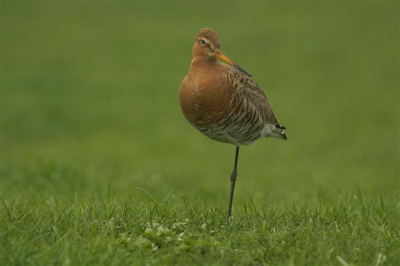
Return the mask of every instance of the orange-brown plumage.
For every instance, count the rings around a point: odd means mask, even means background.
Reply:
[[[182,111],[191,124],[212,139],[237,145],[244,144],[249,144],[261,137],[272,136],[285,139],[284,127],[280,125],[268,103],[264,93],[245,70],[228,58],[220,49],[220,40],[215,31],[204,27],[197,35],[193,49],[193,56],[189,72],[182,82],[179,95]],[[221,59],[230,65],[220,63],[217,58]]]
[[[230,221],[235,184],[237,176],[237,167],[240,144],[249,144],[260,138],[269,136],[287,139],[283,127],[276,118],[263,92],[253,80],[248,72],[227,57],[220,49],[220,38],[212,29],[204,28],[197,34],[193,48],[192,59],[188,75],[184,79],[181,84],[179,95],[181,108],[188,121],[195,127],[211,139],[236,145],[235,163],[231,176],[231,186],[228,213],[228,221]],[[223,61],[229,65],[220,63],[217,58]]]

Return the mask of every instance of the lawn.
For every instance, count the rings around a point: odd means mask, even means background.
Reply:
[[[70,1],[2,1],[1,6],[1,77],[0,238],[0,265],[383,265],[400,265],[400,186],[399,5],[396,1],[313,2],[185,3],[74,2]],[[209,140],[194,129],[181,114],[178,98],[179,85],[189,69],[193,42],[198,30],[205,26],[214,28],[220,35],[223,50],[250,73],[265,92],[278,118],[287,128],[288,141],[263,139],[250,146],[241,148],[232,223],[225,222],[234,150],[233,146]]]

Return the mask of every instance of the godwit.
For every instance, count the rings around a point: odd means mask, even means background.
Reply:
[[[181,83],[179,95],[181,108],[188,121],[201,132],[211,139],[235,145],[236,149],[234,167],[230,176],[231,184],[228,211],[228,222],[230,221],[234,191],[237,177],[237,168],[240,144],[248,145],[260,138],[267,137],[274,137],[286,140],[285,127],[280,124],[270,106],[265,95],[256,82],[253,81],[249,73],[223,53],[220,47],[220,39],[216,32],[209,28],[203,28],[197,34],[192,52],[192,60],[188,74]],[[220,63],[217,58],[228,64],[228,65]]]

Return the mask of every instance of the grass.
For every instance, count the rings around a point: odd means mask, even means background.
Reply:
[[[63,1],[18,2],[2,1],[1,6],[1,70],[0,247],[0,265],[141,265],[146,264],[177,265],[400,265],[400,260],[399,77],[399,15],[397,2],[344,2],[198,3],[135,3],[121,2],[83,3]],[[214,28],[221,36],[223,50],[253,75],[267,95],[278,118],[287,127],[288,141],[266,139],[241,149],[232,224],[226,224],[229,178],[233,165],[234,147],[209,140],[194,130],[181,114],[177,95],[180,83],[189,68],[192,42],[197,31],[206,26]]]
[[[325,195],[320,195],[319,204],[314,206],[285,205],[278,207],[258,208],[249,201],[238,208],[235,218],[230,226],[226,222],[226,206],[209,206],[198,200],[186,197],[161,200],[137,201],[133,199],[120,202],[111,197],[103,201],[98,199],[83,201],[78,199],[42,198],[3,200],[3,208],[5,212],[0,221],[3,226],[1,259],[4,265],[57,264],[92,265],[163,264],[225,264],[250,265],[257,264],[280,265],[316,264],[325,265],[333,264],[350,265],[397,265],[399,261],[400,238],[399,225],[400,216],[398,197],[377,200],[366,199],[360,194],[350,195],[332,202],[327,201]]]

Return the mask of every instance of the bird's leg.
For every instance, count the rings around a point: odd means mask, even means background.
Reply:
[[[231,174],[230,178],[231,182],[230,197],[228,211],[228,223],[230,223],[231,214],[232,208],[233,198],[235,186],[236,181],[237,177],[237,167],[239,151],[239,145],[237,145],[236,150],[235,159],[234,168]]]

